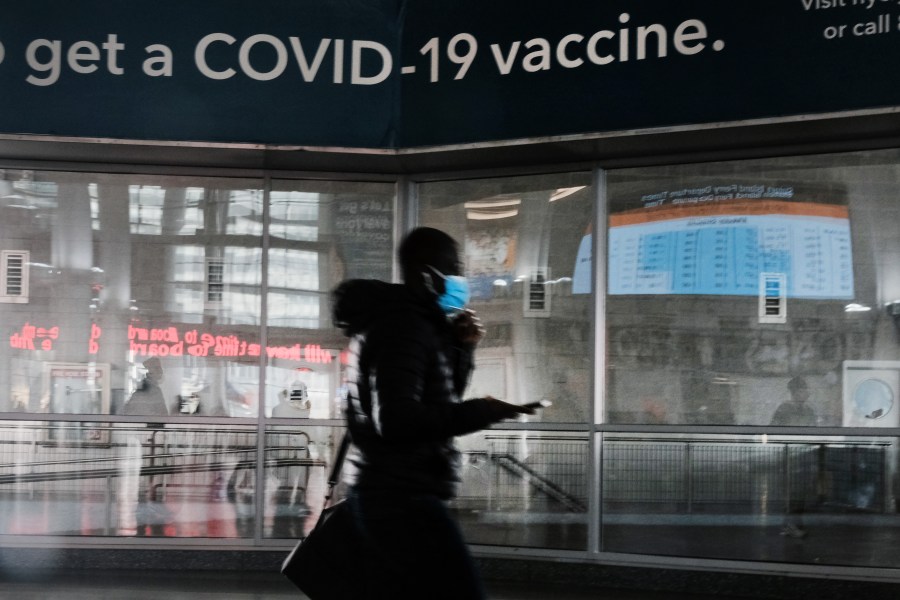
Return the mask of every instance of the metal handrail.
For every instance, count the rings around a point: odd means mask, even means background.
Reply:
[[[101,468],[101,469],[27,473],[0,475],[0,485],[16,483],[61,481],[95,479],[120,476],[124,473],[118,468]],[[177,465],[157,465],[141,466],[139,476],[149,476],[222,471],[232,469],[254,469],[256,465],[256,460],[242,460],[225,462],[185,464]],[[267,466],[272,468],[296,466],[319,467],[324,467],[328,464],[321,459],[301,458],[276,458],[266,460]],[[113,460],[131,460],[123,457]]]

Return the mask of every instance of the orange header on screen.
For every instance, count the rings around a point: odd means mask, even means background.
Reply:
[[[776,200],[753,200],[722,201],[697,204],[665,205],[656,207],[631,210],[611,215],[609,219],[609,227],[615,227],[678,219],[732,215],[756,216],[771,215],[806,216],[848,219],[849,213],[847,206],[827,204],[792,202]]]

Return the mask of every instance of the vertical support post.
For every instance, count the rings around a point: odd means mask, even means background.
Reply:
[[[418,184],[405,177],[400,177],[396,184],[394,213],[395,217],[394,227],[393,270],[393,281],[397,282],[401,279],[400,275],[399,264],[396,258],[400,241],[406,232],[410,230],[418,224]]]
[[[267,421],[265,413],[267,353],[263,350],[259,356],[258,409],[256,435],[256,464],[254,501],[255,505],[254,545],[258,545],[262,542],[265,511],[265,484],[266,478],[265,457]],[[269,235],[271,188],[271,177],[266,175],[263,180],[263,207],[262,218],[263,222],[261,268],[260,307],[260,346],[264,350],[267,346],[267,329],[268,307],[267,303],[268,285],[268,274],[270,239]]]
[[[783,475],[785,495],[785,515],[790,515],[791,509],[791,498],[792,494],[791,483],[791,469],[790,448],[789,444],[785,443],[783,453]]]
[[[111,490],[112,482],[112,477],[108,475],[105,478],[106,484],[104,496],[105,510],[105,535],[112,535],[112,509],[111,505],[112,499],[112,494]]]
[[[694,493],[693,478],[693,466],[692,462],[693,458],[692,446],[692,442],[685,442],[684,447],[684,466],[685,488],[685,494],[687,506],[686,509],[688,514],[693,514],[693,497]]]
[[[607,288],[606,265],[607,241],[607,183],[606,172],[598,167],[592,173],[592,184],[594,195],[594,216],[592,240],[592,287],[594,295],[593,320],[594,330],[593,358],[594,366],[592,415],[589,442],[589,455],[591,459],[589,474],[588,503],[588,553],[596,554],[602,551],[603,546],[601,520],[603,492],[602,488],[603,434],[598,427],[604,422],[607,379],[606,299]]]

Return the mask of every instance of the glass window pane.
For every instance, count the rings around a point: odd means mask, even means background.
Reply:
[[[895,543],[893,532],[900,522],[896,509],[896,437],[845,437],[624,434],[603,434],[601,541],[602,551],[700,558],[849,566],[898,568],[900,561],[896,553],[883,550]]]
[[[883,427],[900,425],[900,407],[895,404],[900,384],[900,347],[897,342],[900,289],[900,237],[896,234],[900,213],[896,199],[900,177],[900,152],[889,151],[620,170],[609,172],[608,340],[609,362],[606,419],[614,423],[641,423]],[[884,385],[862,383],[873,378]]]
[[[516,431],[479,432],[459,439],[459,446],[463,456],[462,481],[459,493],[450,505],[463,529],[467,543],[484,545],[581,550],[587,547],[588,461],[588,435],[564,432],[544,433]]]
[[[487,335],[476,352],[476,368],[466,397],[492,396],[518,403],[550,399],[554,405],[527,419],[531,421],[586,422],[590,418],[593,356],[592,298],[590,257],[593,198],[590,173],[570,174],[432,183],[420,185],[420,224],[444,230],[458,241],[465,252],[465,273],[472,291],[471,305],[487,328]]]
[[[14,291],[28,290],[26,294],[0,296],[0,320],[6,342],[0,352],[0,411],[43,413],[231,416],[256,417],[261,299],[262,194],[260,182],[250,180],[4,170],[0,179],[0,242],[4,257],[27,257],[26,273],[7,259],[3,275],[15,279]],[[64,428],[66,437],[82,435],[78,429]]]
[[[187,538],[253,538],[256,520],[255,487],[257,436],[254,428],[207,426],[60,422],[50,423],[0,421],[0,497],[0,535],[105,536]]]
[[[309,426],[299,429],[295,426],[285,427],[276,426],[267,428],[266,439],[266,499],[263,532],[264,537],[296,540],[305,537],[315,525],[323,509],[328,488],[327,481],[332,469],[333,462],[345,431],[341,428]],[[332,495],[332,503],[344,497],[345,485],[340,481]],[[342,467],[349,470],[350,464],[346,463]]]
[[[386,183],[307,181],[273,181],[271,195],[271,220],[268,277],[268,365],[266,377],[266,415],[277,418],[339,418],[342,398],[343,378],[340,356],[347,343],[343,334],[332,326],[329,294],[343,279],[360,278],[391,280],[394,260],[393,247],[395,185]]]

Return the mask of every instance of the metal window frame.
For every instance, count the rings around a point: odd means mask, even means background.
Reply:
[[[485,556],[532,558],[624,566],[646,566],[739,573],[767,573],[900,582],[900,569],[827,566],[688,558],[650,555],[626,555],[601,551],[599,528],[601,503],[600,474],[605,433],[649,433],[753,435],[772,433],[787,435],[810,435],[809,428],[740,426],[629,426],[604,423],[602,418],[606,392],[605,347],[606,168],[747,159],[764,157],[823,154],[836,151],[871,150],[900,146],[900,137],[893,129],[880,136],[859,135],[848,143],[810,142],[789,145],[739,146],[724,154],[703,143],[698,151],[666,155],[650,150],[639,156],[603,158],[595,155],[584,161],[555,162],[546,155],[538,164],[445,170],[426,170],[411,175],[335,170],[279,169],[277,164],[263,167],[268,150],[234,148],[243,157],[226,166],[209,156],[216,148],[193,148],[187,154],[194,163],[168,166],[157,158],[137,157],[133,163],[107,162],[101,151],[85,157],[96,162],[73,162],[56,158],[29,157],[27,152],[0,161],[0,167],[38,170],[260,179],[269,190],[273,178],[395,183],[395,240],[418,221],[418,182],[559,173],[589,170],[594,173],[596,201],[593,250],[595,274],[594,325],[594,382],[592,416],[587,423],[499,424],[496,430],[567,431],[584,433],[590,447],[590,526],[588,548],[582,551],[474,546],[475,553]],[[262,538],[261,503],[257,503],[257,529],[253,539],[219,540],[174,539],[156,540],[134,540],[123,538],[60,538],[53,536],[3,536],[7,546],[48,546],[74,548],[161,548],[283,550],[292,542]],[[258,428],[257,489],[263,489],[265,432],[269,426],[296,426],[296,420],[266,418],[262,405],[257,419],[201,417],[159,417],[153,421],[175,424],[241,425]],[[825,436],[872,437],[870,429],[816,428],[813,434]],[[115,423],[144,423],[144,417],[92,415],[91,421]],[[263,252],[261,341],[266,342],[265,293],[267,289],[266,256]],[[84,415],[41,415],[46,422],[84,421]],[[311,419],[303,423],[310,426],[343,427],[340,419]],[[34,421],[33,413],[0,413],[3,421]],[[886,428],[878,430],[878,437],[900,437],[900,428]],[[497,144],[487,149],[497,155],[509,149],[508,144]],[[661,131],[659,135],[696,134],[695,128],[682,131]],[[53,141],[25,140],[46,150]],[[794,125],[810,123],[801,118],[788,121]],[[895,122],[898,110],[884,112]],[[642,146],[653,143],[652,134],[641,142]],[[264,199],[264,211],[269,208],[268,190]],[[267,242],[267,224],[263,234],[265,249]],[[260,369],[265,369],[265,358],[261,356]],[[458,148],[453,151],[466,152],[472,148]],[[325,165],[334,166],[334,160],[325,160]],[[218,162],[219,166],[202,166]]]

